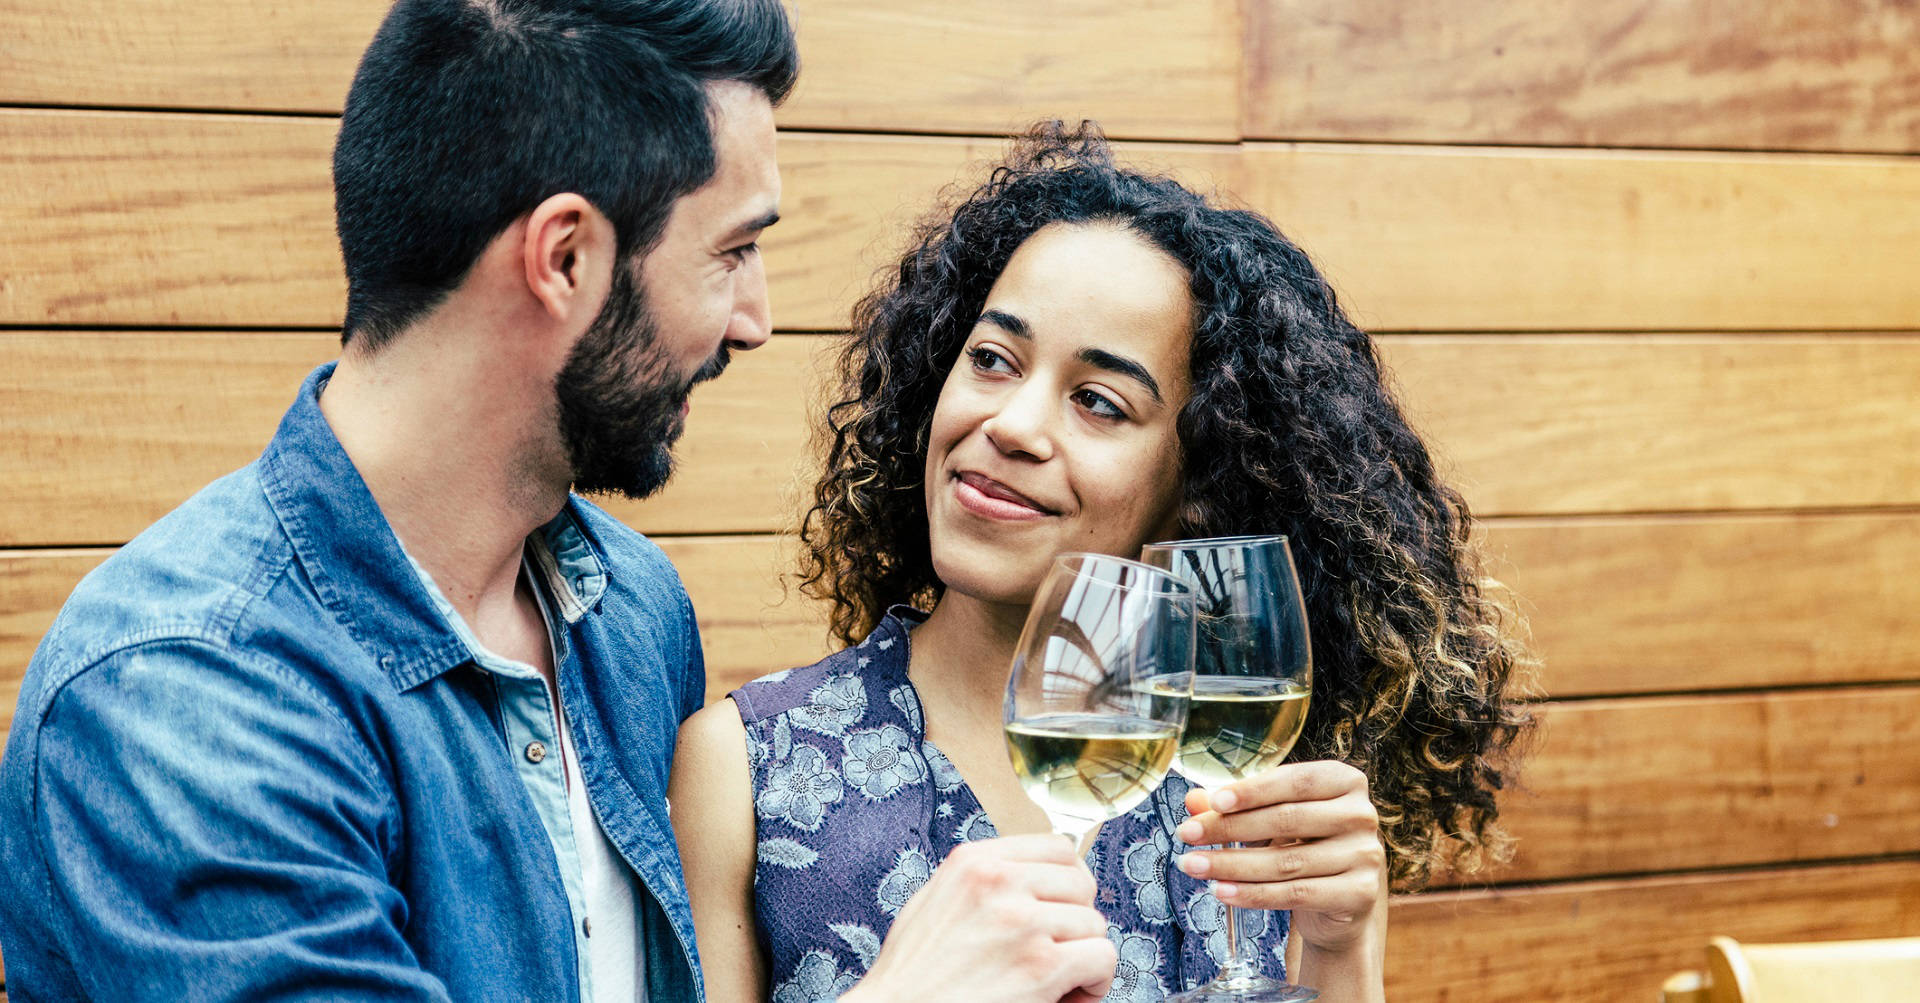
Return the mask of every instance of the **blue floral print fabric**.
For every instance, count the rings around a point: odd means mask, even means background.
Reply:
[[[907,674],[909,633],[924,614],[897,606],[863,642],[812,665],[766,676],[730,693],[745,723],[757,827],[755,890],[757,935],[768,958],[773,1003],[817,1003],[838,998],[869,970],[893,919],[949,853],[962,843],[996,836],[995,826],[951,762],[926,739],[920,702]],[[1188,783],[1172,775],[1146,802],[1102,827],[1087,855],[1099,887],[1097,902],[1119,957],[1110,1003],[1151,1003],[1212,978],[1226,953],[1222,908],[1201,883],[1172,866]],[[1243,947],[1273,976],[1282,976],[1287,914],[1242,912]]]

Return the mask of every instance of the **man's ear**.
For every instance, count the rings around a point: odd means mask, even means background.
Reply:
[[[609,289],[615,252],[614,230],[610,222],[582,196],[574,193],[559,193],[544,200],[528,215],[522,243],[523,269],[528,290],[554,320],[563,322],[596,316]]]

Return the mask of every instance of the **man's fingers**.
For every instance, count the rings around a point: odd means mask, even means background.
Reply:
[[[1052,902],[1091,905],[1097,890],[1095,879],[1083,862],[1073,855],[1063,839],[1055,839],[1062,852],[1052,856],[1042,849],[1037,854],[1050,859],[1034,860],[1024,847],[994,845],[1005,841],[992,840],[964,845],[952,853],[936,870],[935,880],[962,883],[983,896],[1003,889],[1018,889],[1036,899]]]
[[[1038,902],[1025,905],[1020,916],[1003,918],[1010,924],[1023,925],[1040,934],[1062,943],[1081,940],[1105,940],[1107,927],[1105,918],[1093,907],[1052,902]]]
[[[1106,937],[1103,928],[1100,937],[1077,940],[1059,945],[1059,984],[1066,990],[1077,990],[1086,993],[1085,997],[1062,996],[1095,1000],[1104,999],[1114,976],[1118,960],[1116,948]]]
[[[955,849],[948,859],[982,856],[1039,863],[1079,863],[1079,858],[1071,842],[1058,834],[1042,833],[1021,834],[965,843]]]

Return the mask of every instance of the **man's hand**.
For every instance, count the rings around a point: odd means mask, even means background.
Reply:
[[[1309,949],[1338,954],[1361,946],[1366,934],[1385,922],[1387,886],[1386,857],[1364,773],[1338,761],[1286,764],[1211,793],[1195,788],[1186,798],[1191,817],[1176,832],[1188,844],[1247,843],[1246,848],[1187,852],[1178,862],[1183,873],[1213,882],[1221,902],[1251,909],[1292,910],[1292,929]]]
[[[1101,1000],[1113,977],[1117,959],[1101,914],[1093,908],[1096,881],[1065,839],[1054,835],[1023,835],[969,843],[954,850],[899,913],[868,976],[842,997],[843,1003],[966,1001],[970,1003],[1047,1003]]]

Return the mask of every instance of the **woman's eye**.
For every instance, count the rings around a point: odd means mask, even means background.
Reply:
[[[967,352],[972,365],[976,370],[987,371],[1011,371],[1011,364],[1003,357],[991,349],[984,347],[974,347]]]
[[[750,255],[758,251],[757,240],[740,246],[725,252],[736,261],[743,261]]]
[[[1106,418],[1124,418],[1125,414],[1119,407],[1103,395],[1089,389],[1081,389],[1072,396],[1074,400],[1096,416]]]

